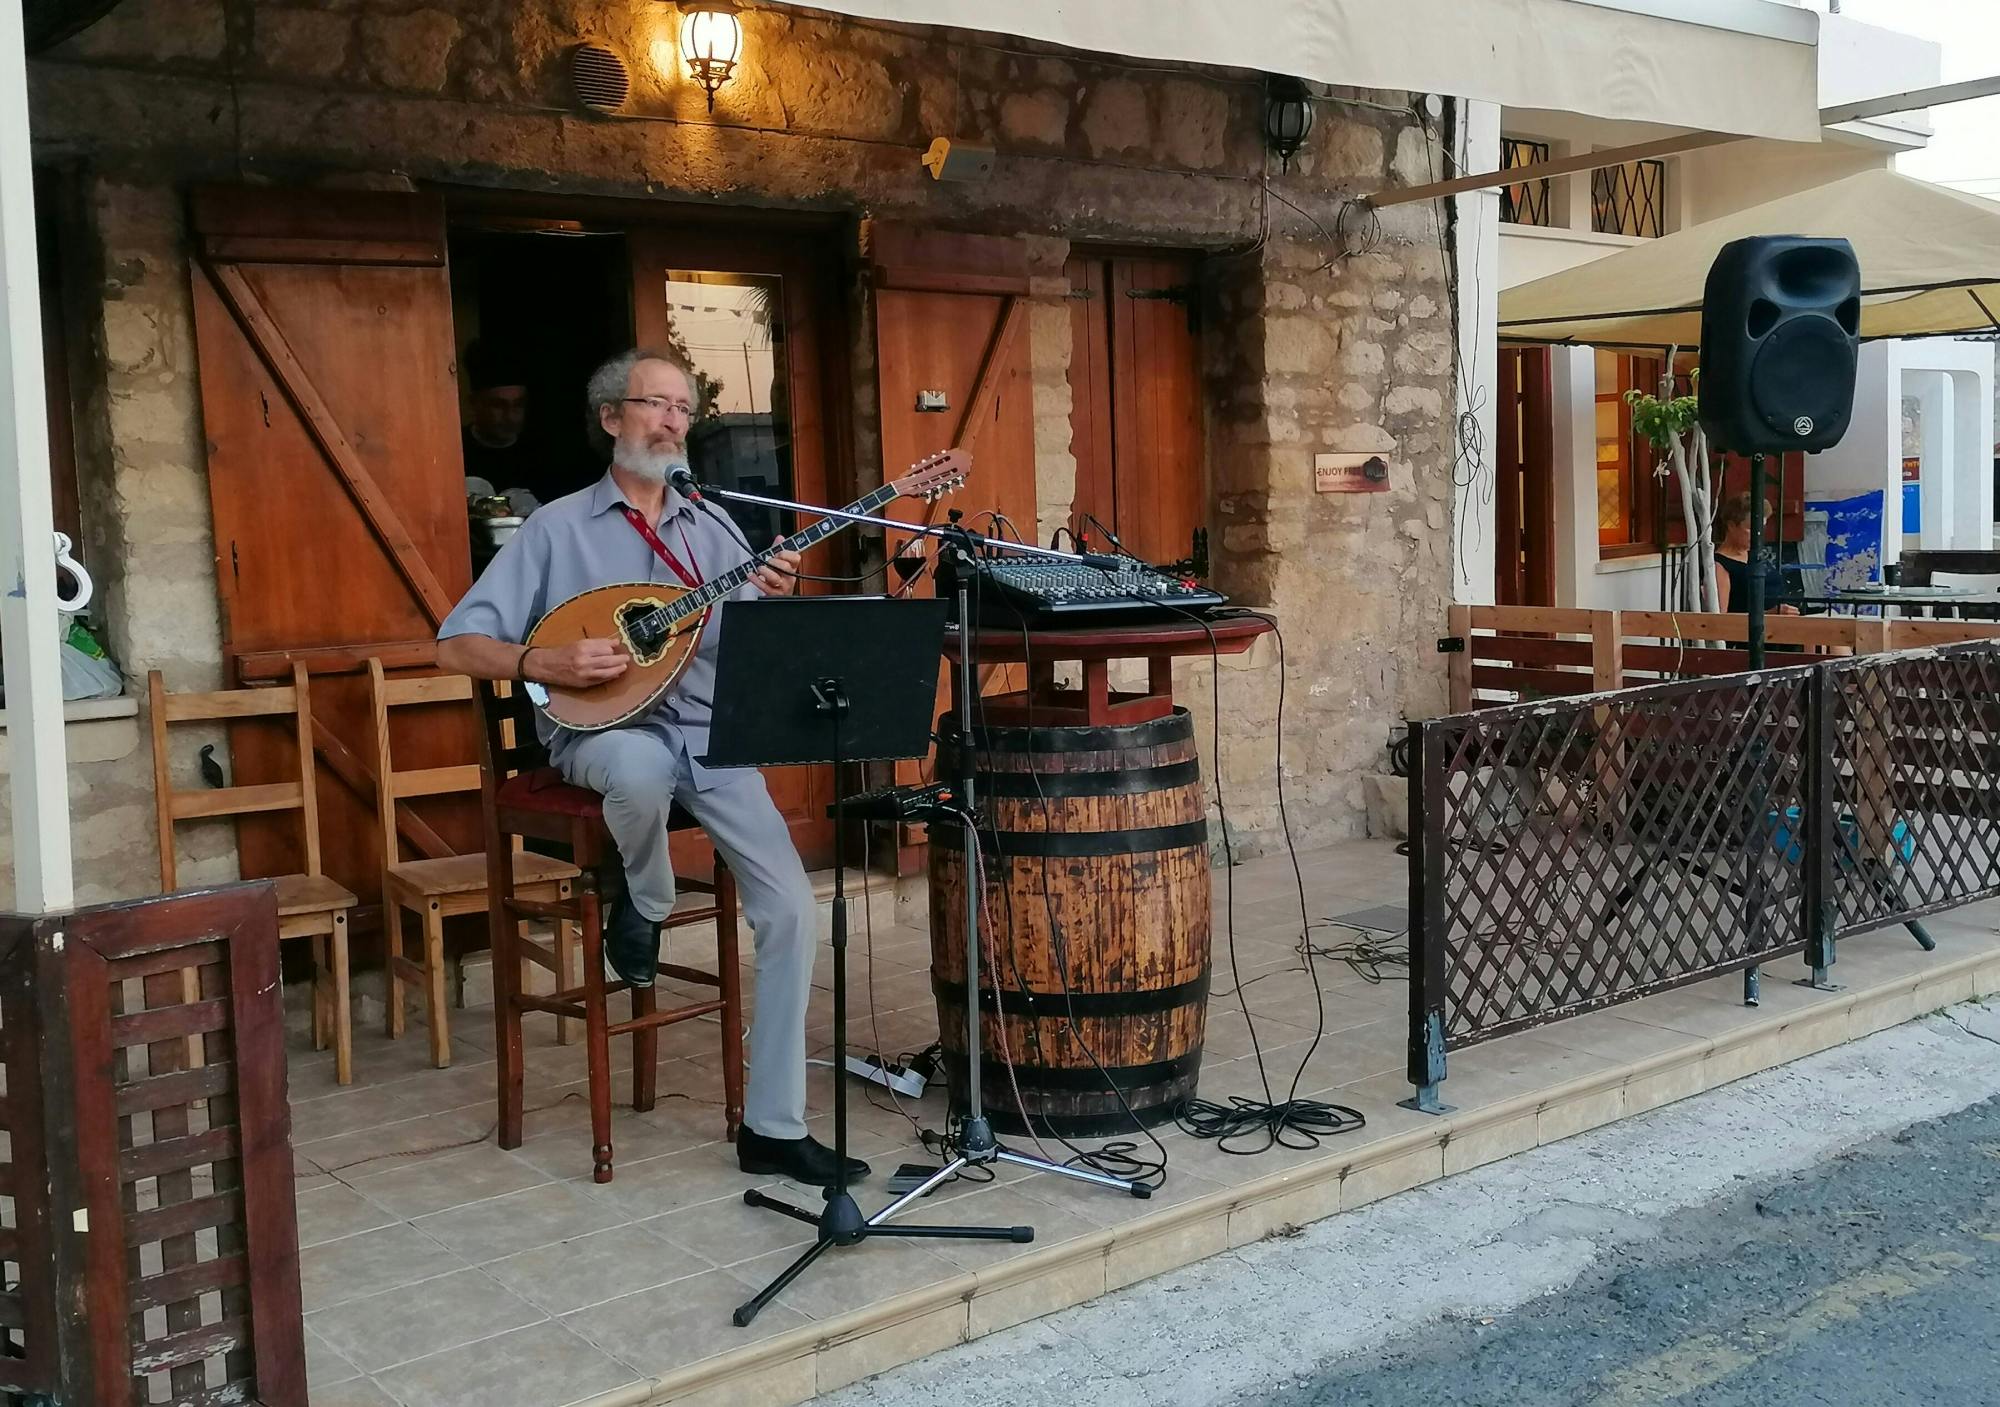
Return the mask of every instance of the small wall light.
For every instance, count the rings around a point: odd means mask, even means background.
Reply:
[[[681,6],[680,47],[691,77],[705,90],[709,111],[713,111],[716,91],[731,78],[742,49],[742,33],[736,5],[726,0],[691,0]]]
[[[1314,114],[1312,102],[1303,82],[1287,76],[1273,75],[1268,80],[1265,125],[1267,139],[1273,151],[1281,157],[1284,169],[1288,172],[1290,160],[1303,144],[1313,124]]]

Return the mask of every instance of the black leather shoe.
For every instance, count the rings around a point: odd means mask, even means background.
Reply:
[[[661,923],[643,918],[627,897],[621,895],[612,901],[606,910],[602,938],[605,966],[612,976],[634,988],[651,988],[655,983],[661,938]]]
[[[745,1173],[782,1176],[807,1185],[831,1187],[836,1183],[836,1154],[811,1136],[790,1140],[773,1139],[759,1134],[746,1126],[739,1129],[736,1144],[740,1167]],[[869,1164],[850,1157],[846,1162],[848,1183],[856,1182],[869,1176]]]

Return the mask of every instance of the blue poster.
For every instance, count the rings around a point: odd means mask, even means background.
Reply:
[[[1921,483],[1907,480],[1902,486],[1902,531],[1906,534],[1916,534],[1921,532]]]
[[[1883,532],[1883,491],[1875,490],[1848,498],[1830,501],[1808,501],[1805,506],[1808,511],[1823,511],[1827,516],[1826,587],[1836,589],[1849,588],[1879,581]]]

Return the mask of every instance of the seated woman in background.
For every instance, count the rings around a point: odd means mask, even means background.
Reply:
[[[1738,494],[1725,501],[1717,517],[1716,566],[1718,601],[1723,612],[1747,614],[1750,591],[1750,561],[1752,550],[1749,521],[1750,503],[1748,494]],[[1783,585],[1771,581],[1767,571],[1766,598],[1771,614],[1798,615],[1797,605],[1779,602]]]

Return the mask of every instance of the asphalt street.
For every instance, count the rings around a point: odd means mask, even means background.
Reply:
[[[1875,1407],[1879,1404],[2000,1403],[2000,1099],[1878,1139],[1800,1172],[1676,1214],[1607,1254],[1571,1288],[1504,1313],[1468,1315],[1431,1325],[1369,1356],[1267,1399],[1275,1407],[1556,1404],[1599,1407],[1671,1401],[1689,1407]],[[1603,1214],[1565,1205],[1546,1214],[1556,1221]],[[1551,1228],[1529,1221],[1519,1231],[1530,1238]]]
[[[973,1341],[817,1399],[820,1407],[1019,1407],[1023,1403],[1076,1402],[1098,1407],[1288,1407],[1680,1403],[1693,1407],[1894,1404],[2000,1404],[2000,1006],[1966,1004],[1646,1114],[1241,1247],[1073,1308]]]

